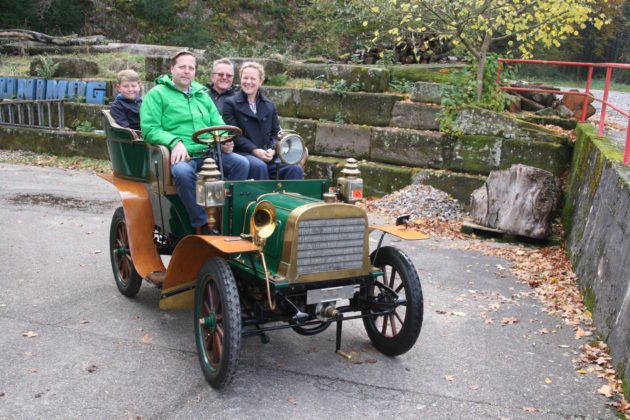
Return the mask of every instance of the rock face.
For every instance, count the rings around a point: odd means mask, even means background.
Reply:
[[[476,224],[504,231],[508,233],[538,239],[547,239],[551,232],[551,222],[560,198],[560,180],[547,171],[533,167],[517,164],[506,170],[492,171],[488,177],[485,185],[472,192],[470,214]]]
[[[57,67],[53,77],[65,77],[78,78],[93,77],[97,75],[99,71],[98,64],[95,62],[79,58],[53,58],[52,61]],[[30,75],[37,75],[37,66],[41,65],[41,58],[36,58],[31,62],[30,69]]]

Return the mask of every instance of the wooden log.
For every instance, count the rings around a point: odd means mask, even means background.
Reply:
[[[547,171],[530,166],[517,164],[506,170],[491,171],[484,186],[480,187],[471,194],[471,202],[470,215],[475,223],[512,234],[538,239],[547,239],[551,233],[551,222],[560,199],[561,189],[560,180]]]
[[[6,30],[0,30],[0,39],[22,41],[33,41],[45,44],[50,44],[62,46],[79,45],[94,45],[102,43],[106,40],[102,35],[83,37],[78,37],[75,35],[67,37],[62,37],[52,36],[33,31],[20,29],[8,29]]]

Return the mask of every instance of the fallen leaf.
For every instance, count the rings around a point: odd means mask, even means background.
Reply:
[[[478,390],[479,388],[480,387],[476,384],[471,384],[470,386],[469,384],[469,389],[474,390]]]
[[[33,374],[38,372],[36,368],[31,368],[30,370],[29,368],[29,373]]]
[[[102,251],[98,249],[96,249],[95,251],[94,249],[94,254],[100,254]]]
[[[29,331],[21,334],[25,337],[26,337],[30,338],[38,336],[38,333],[31,331]]]
[[[545,378],[545,382],[546,384],[550,384],[552,383],[551,379],[547,378]]]
[[[513,316],[511,317],[504,317],[501,319],[501,323],[504,325],[506,325],[518,323],[519,320],[517,316]]]
[[[603,395],[609,398],[613,397],[612,396],[613,391],[610,385],[604,385],[598,389],[598,392]]]
[[[372,364],[377,362],[377,359],[373,358],[368,358],[370,359],[366,359],[365,362],[368,363]]]
[[[543,329],[539,330],[539,333],[542,334],[547,334],[550,332],[546,329],[548,328],[541,328]]]
[[[5,396],[5,392],[0,391],[0,397],[1,397]]]
[[[290,396],[288,396],[287,399],[287,401],[295,405],[297,405],[297,401],[294,397]]]
[[[97,370],[97,366],[93,364],[91,365],[90,366],[86,368],[87,372],[92,373]]]
[[[467,315],[463,312],[455,311],[454,310],[453,315],[461,317],[465,317]]]
[[[589,372],[585,369],[581,369],[576,372],[580,374],[585,374]]]
[[[575,334],[575,339],[580,339],[587,336],[591,336],[592,334],[592,332],[591,331],[587,331],[579,327],[578,327]]]
[[[523,411],[528,412],[536,412],[537,410],[536,408],[532,407],[522,407]]]
[[[81,319],[80,324],[86,324],[90,322],[87,320],[82,320]]]
[[[150,333],[146,333],[141,339],[142,343],[146,344],[150,344],[152,340],[152,339],[149,334]]]
[[[491,324],[495,321],[491,318],[487,318],[486,320],[485,318],[485,324]]]
[[[452,375],[448,375],[448,374],[444,376],[447,381],[452,381],[454,380],[454,376]]]

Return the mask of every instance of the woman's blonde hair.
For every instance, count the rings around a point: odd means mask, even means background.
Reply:
[[[243,70],[247,68],[253,68],[257,70],[258,70],[260,76],[261,82],[261,83],[264,82],[265,78],[265,72],[264,67],[260,64],[256,62],[244,62],[241,66],[239,70],[239,74],[240,78],[242,78]]]

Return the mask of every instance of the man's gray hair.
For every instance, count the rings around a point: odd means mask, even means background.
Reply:
[[[232,73],[234,73],[234,65],[232,61],[228,58],[222,58],[215,60],[213,63],[212,71],[213,73],[216,71],[216,67],[221,64],[225,64],[231,66],[232,70]]]

